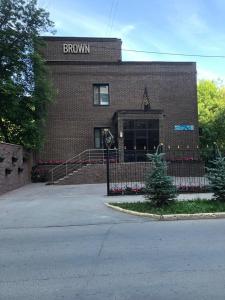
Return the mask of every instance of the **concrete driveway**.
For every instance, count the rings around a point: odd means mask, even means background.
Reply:
[[[103,203],[109,201],[119,201],[119,198],[127,201],[142,200],[143,196],[109,197],[106,196],[106,184],[72,185],[66,185],[58,186],[48,185],[42,184],[30,184],[18,189],[0,196],[0,228],[36,227],[57,226],[80,225],[121,222],[126,221],[133,220],[143,221],[143,218],[134,217],[124,214],[118,213],[108,208]]]
[[[110,202],[125,201],[129,202],[136,201],[143,201],[143,196],[116,196],[106,197],[106,184],[72,185],[47,185],[40,183],[27,185],[21,188],[0,196],[0,228],[36,227],[77,225],[100,224],[134,221],[141,222],[150,221],[152,220],[132,216],[114,211],[108,208],[103,204],[106,202]],[[186,199],[195,198],[196,194],[191,194],[187,195],[183,194],[179,198]],[[198,194],[198,198],[206,198],[205,194]],[[211,198],[211,193],[206,196]]]
[[[0,197],[0,300],[7,300],[44,300],[73,299],[86,300],[136,300],[149,299],[156,300],[205,299],[209,300],[213,299],[225,300],[225,237],[225,220],[214,220],[159,222],[124,214],[109,209],[102,204],[109,199],[104,196],[106,192],[105,185],[65,186],[46,186],[42,184],[33,184],[6,194]],[[123,200],[141,200],[135,196],[123,197]],[[118,201],[119,198],[115,197],[111,200]]]

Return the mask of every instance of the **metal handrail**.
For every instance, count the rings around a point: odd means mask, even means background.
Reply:
[[[61,164],[60,164],[53,168],[49,170],[50,172],[53,171],[63,165],[73,160],[77,157],[81,155],[87,151],[92,149],[87,149],[85,150],[73,157],[67,160]]]
[[[51,181],[52,183],[57,179],[57,180],[71,174],[82,166],[83,164],[82,160],[86,161],[86,157],[88,158],[87,160],[89,164],[91,163],[93,159],[101,160],[104,165],[105,158],[105,154],[107,150],[108,149],[87,149],[76,155],[62,163],[49,170],[49,173],[51,177]],[[117,157],[117,149],[110,149],[109,152],[115,151],[116,153],[116,159]],[[72,165],[73,165],[71,170],[70,171],[71,164]],[[94,156],[93,152],[97,152]],[[69,166],[67,165],[71,163]],[[57,176],[58,178],[54,178]]]

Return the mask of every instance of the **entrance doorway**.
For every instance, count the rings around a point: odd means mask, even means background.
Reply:
[[[146,161],[146,153],[150,153],[154,151],[154,149],[158,146],[159,142],[159,119],[151,119],[143,120],[139,119],[133,120],[123,120],[124,144],[124,162],[133,161]]]

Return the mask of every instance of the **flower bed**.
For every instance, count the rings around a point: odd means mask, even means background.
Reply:
[[[191,157],[178,157],[167,159],[167,162],[199,162],[197,163],[202,162],[202,160],[194,158],[195,157],[189,156]]]
[[[136,195],[140,194],[140,195],[145,193],[145,191],[144,187],[131,187],[127,186],[125,187],[114,187],[110,189],[110,195],[114,196],[115,195]],[[208,186],[178,186],[177,188],[177,192],[180,193],[203,193],[208,192],[210,191]]]
[[[131,187],[127,186],[125,187],[115,187],[110,190],[110,195],[133,195],[144,194],[144,188],[142,187]]]

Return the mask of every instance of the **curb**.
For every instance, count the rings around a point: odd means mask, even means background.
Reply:
[[[106,203],[105,204],[106,206],[113,209],[121,212],[126,213],[133,215],[145,217],[149,217],[159,221],[167,221],[186,220],[191,220],[210,219],[218,219],[225,218],[225,212],[211,213],[206,213],[186,214],[172,214],[162,215],[147,213],[143,213],[135,211],[133,211],[125,209]]]

